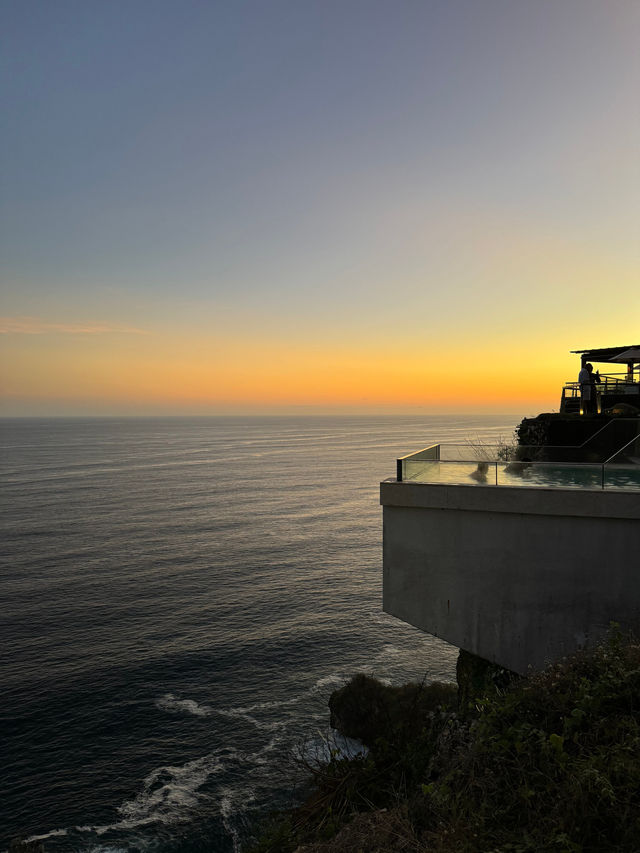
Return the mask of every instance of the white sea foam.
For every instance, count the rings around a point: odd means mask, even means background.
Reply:
[[[143,781],[143,789],[135,798],[120,805],[117,810],[122,819],[115,823],[101,826],[76,826],[77,831],[94,833],[100,835],[113,830],[128,830],[153,823],[173,824],[188,820],[200,801],[198,790],[210,777],[222,771],[225,767],[225,758],[235,757],[235,749],[219,750],[180,766],[167,766],[158,768],[150,773]]]
[[[244,766],[243,776],[251,768],[260,774],[265,771],[259,770],[272,761],[270,754],[286,742],[288,726],[295,721],[294,706],[329,687],[344,684],[346,680],[343,674],[333,673],[318,680],[310,687],[290,699],[266,701],[228,709],[217,709],[168,693],[154,700],[157,708],[172,713],[185,713],[201,716],[216,714],[242,720],[270,734],[269,740],[255,752],[247,753],[228,746],[180,766],[163,766],[152,771],[143,781],[142,789],[134,798],[123,803],[117,809],[120,819],[112,824],[75,827],[76,831],[101,836],[112,831],[130,831],[155,823],[167,825],[188,821],[205,797],[199,790],[208,779],[228,769],[231,762],[238,770]],[[256,797],[254,790],[245,786],[236,788],[226,785],[213,796],[218,802],[221,818],[236,853],[240,850],[240,834],[235,824],[237,815],[242,814]],[[336,732],[323,733],[319,731],[318,736],[305,743],[302,754],[311,762],[326,762],[334,754],[354,756],[366,750],[359,742],[343,737]],[[96,844],[88,853],[124,853],[117,846]],[[269,721],[259,719],[260,712],[273,712],[283,708],[285,718]],[[55,835],[66,835],[68,830],[55,830],[32,840],[40,840]],[[326,717],[325,712],[317,715],[319,720]]]
[[[247,806],[255,800],[255,794],[252,788],[244,788],[236,789],[226,786],[221,789],[220,812],[225,829],[232,840],[234,853],[239,853],[240,849],[240,835],[237,828],[232,824],[232,818],[239,812],[246,810]]]
[[[373,609],[369,614],[370,621],[378,625],[382,625],[387,626],[392,624],[397,623],[397,619],[389,614],[381,610]]]
[[[44,834],[31,836],[26,839],[26,843],[41,841],[45,840],[52,837],[57,837],[64,836],[68,835],[68,829],[56,829]]]
[[[202,705],[194,700],[188,699],[181,699],[170,692],[156,699],[154,703],[158,709],[172,713],[185,713],[197,716],[207,716],[211,714],[213,709],[206,705]]]
[[[113,831],[129,831],[155,823],[167,825],[189,821],[198,807],[206,799],[212,799],[199,791],[204,783],[228,768],[229,763],[257,768],[268,762],[266,755],[283,740],[274,735],[262,748],[253,753],[240,752],[233,747],[220,748],[209,754],[180,766],[165,766],[155,769],[144,779],[141,791],[131,800],[126,801],[117,808],[121,820],[106,825],[84,825],[73,827],[76,832],[101,836]],[[225,785],[215,796],[219,803],[220,815],[237,853],[240,849],[240,834],[231,822],[234,816],[243,812],[255,798],[254,789],[243,786],[236,789]],[[89,853],[126,853],[126,849],[112,844],[95,844],[87,849]],[[69,829],[56,829],[44,834],[31,836],[27,841],[42,841],[55,836],[68,836]]]
[[[251,713],[262,710],[270,710],[297,704],[303,699],[303,695],[299,695],[285,700],[274,700],[261,702],[245,707],[234,709],[245,713]]]
[[[280,709],[287,709],[297,705],[306,699],[332,686],[345,684],[347,680],[343,674],[335,673],[319,679],[309,688],[298,695],[284,700],[272,700],[255,703],[251,705],[225,709],[215,709],[215,713],[230,718],[242,719],[259,729],[265,731],[275,732],[286,728],[290,722],[286,719],[281,719],[269,721],[264,721],[257,718],[256,713],[263,711],[272,711]]]
[[[344,685],[347,680],[344,675],[336,673],[318,679],[312,687],[298,695],[285,700],[272,700],[255,703],[251,705],[226,709],[216,709],[216,713],[227,716],[244,717],[260,728],[272,729],[280,727],[283,723],[263,723],[255,719],[252,715],[260,711],[266,711],[295,706],[308,697],[332,685]]]
[[[318,731],[314,737],[305,742],[299,756],[307,763],[315,765],[328,763],[332,756],[339,758],[353,758],[360,755],[364,756],[368,754],[368,748],[358,740],[344,736],[334,729],[326,731]]]
[[[179,820],[198,804],[197,791],[209,777],[221,771],[224,767],[224,763],[217,754],[213,753],[180,766],[170,766],[158,768],[145,778],[143,790],[132,800],[124,803],[117,810],[123,817],[124,821],[138,823],[150,820],[169,823]]]
[[[375,659],[379,661],[392,659],[396,659],[402,656],[403,653],[402,650],[392,644],[385,644]]]
[[[348,679],[343,674],[335,673],[319,679],[316,682],[313,689],[314,692],[336,684],[344,685]]]
[[[283,739],[282,736],[274,735],[267,744],[258,751],[250,756],[256,764],[266,763],[265,753],[269,753],[282,743]]]
[[[128,853],[129,847],[122,847],[106,844],[108,845],[94,845],[88,849],[87,853]]]
[[[275,736],[263,747],[255,753],[242,753],[231,747],[221,749],[181,766],[168,766],[157,768],[144,779],[142,791],[133,799],[120,805],[117,810],[122,819],[115,823],[101,826],[78,826],[75,830],[102,835],[113,830],[126,831],[154,823],[175,824],[189,820],[198,806],[206,799],[210,799],[199,792],[200,787],[211,778],[228,768],[229,760],[238,765],[259,766],[267,762],[264,754],[273,749],[281,740]],[[230,822],[233,816],[244,811],[255,798],[254,790],[245,786],[235,789],[225,785],[218,793],[220,814],[226,829],[233,841],[235,851],[239,851],[240,835]],[[116,848],[96,847],[94,853],[120,853]]]
[[[241,708],[232,708],[230,709],[217,709],[216,713],[222,716],[235,719],[241,719],[256,727],[257,729],[267,731],[276,731],[285,728],[288,723],[284,720],[277,720],[270,722],[263,722],[257,719],[252,715],[248,713],[247,709]]]

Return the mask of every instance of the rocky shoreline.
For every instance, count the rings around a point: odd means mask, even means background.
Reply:
[[[279,815],[246,853],[540,853],[637,853],[640,834],[640,643],[614,631],[598,648],[561,661],[533,676],[524,679],[472,658],[459,662],[459,686],[438,684],[389,687],[361,674],[355,677],[328,700],[332,725],[348,737],[356,737],[368,746],[368,752],[349,759],[338,754],[312,772],[312,792],[301,807]]]

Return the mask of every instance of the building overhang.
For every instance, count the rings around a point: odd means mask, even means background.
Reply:
[[[599,641],[613,622],[640,634],[640,500],[637,492],[436,484],[387,481],[380,484],[383,509],[383,608],[387,613],[481,657],[522,674]]]

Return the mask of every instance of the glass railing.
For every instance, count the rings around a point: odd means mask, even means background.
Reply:
[[[503,486],[537,488],[597,489],[640,490],[640,436],[636,436],[608,459],[585,462],[579,448],[540,446],[514,446],[471,444],[436,444],[397,460],[397,480],[404,482],[461,485]]]
[[[640,435],[636,435],[603,464],[603,488],[627,491],[632,490],[640,491]]]
[[[597,489],[602,488],[602,465],[597,463],[555,462],[516,462],[503,466],[499,466],[497,485],[523,487],[579,489]]]

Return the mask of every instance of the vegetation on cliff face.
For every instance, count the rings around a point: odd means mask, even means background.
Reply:
[[[446,684],[389,689],[362,675],[331,697],[332,719],[346,734],[360,736],[369,747],[368,755],[346,759],[335,753],[327,764],[313,768],[315,791],[300,808],[283,816],[252,850],[267,853],[381,853],[401,850],[426,853],[631,853],[640,850],[640,645],[615,633],[602,646],[556,664],[540,674],[501,687],[493,677],[485,680],[484,689],[463,708],[457,708],[455,689]]]

